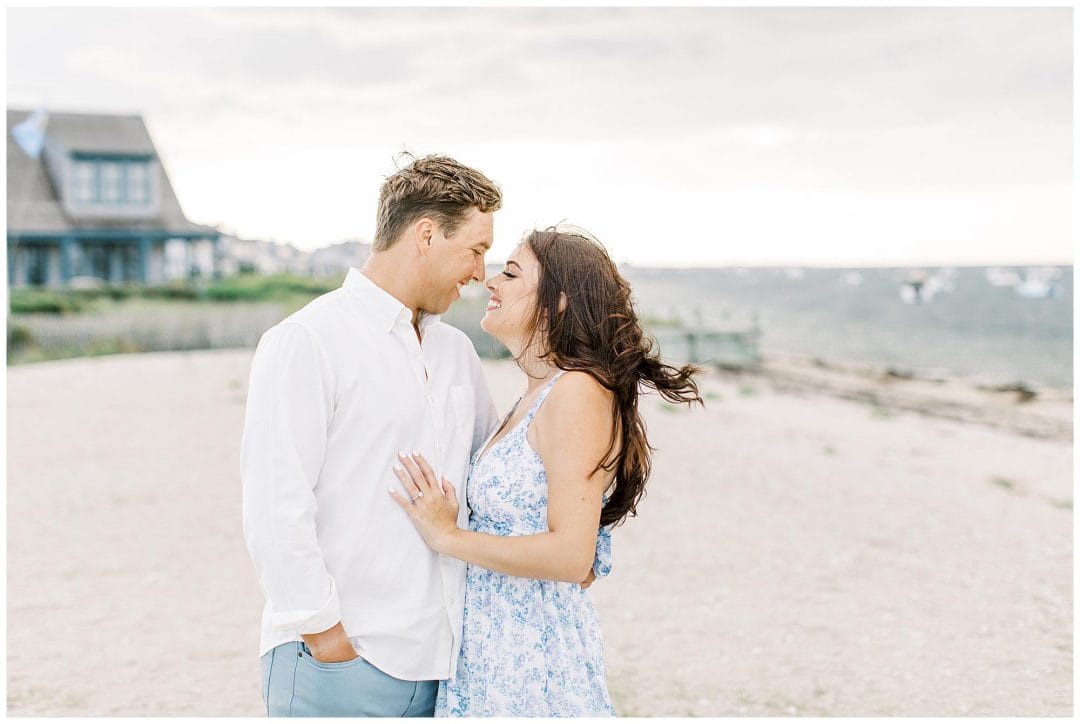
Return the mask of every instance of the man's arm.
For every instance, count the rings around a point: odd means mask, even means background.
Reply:
[[[257,576],[270,603],[273,627],[300,632],[319,661],[346,660],[356,657],[340,623],[340,605],[335,583],[328,572],[316,537],[314,488],[323,465],[328,427],[333,411],[333,374],[322,350],[310,331],[297,323],[286,323],[270,329],[260,341],[252,364],[241,450],[241,475],[243,486],[243,524],[246,544],[255,564]]]

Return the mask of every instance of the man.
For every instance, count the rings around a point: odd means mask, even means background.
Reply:
[[[399,451],[418,451],[464,493],[470,457],[498,422],[474,347],[462,332],[438,321],[468,283],[485,279],[484,257],[493,242],[493,213],[502,205],[500,188],[479,172],[441,155],[419,158],[387,179],[381,188],[372,254],[361,270],[351,269],[341,288],[320,297],[263,334],[252,364],[241,455],[244,535],[266,598],[260,647],[264,696],[270,716],[433,716],[438,681],[454,672],[460,644],[466,564],[432,553],[386,491],[397,483],[392,467]],[[458,523],[467,528],[467,506],[463,503]]]

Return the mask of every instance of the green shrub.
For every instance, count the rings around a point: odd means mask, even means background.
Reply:
[[[340,287],[341,279],[317,279],[287,274],[269,276],[243,275],[215,281],[206,287],[205,294],[206,299],[218,301],[274,301],[299,296],[315,297]]]
[[[117,354],[125,354],[136,353],[146,351],[137,343],[130,340],[119,338],[107,338],[95,341],[81,350],[79,356],[101,356]]]
[[[29,344],[32,340],[32,336],[30,332],[26,327],[9,323],[7,338],[7,347],[9,354]]]
[[[199,291],[194,285],[189,282],[181,280],[176,280],[164,285],[142,287],[138,292],[138,296],[142,298],[151,299],[192,300],[198,299],[199,295]]]
[[[266,276],[247,274],[208,282],[204,280],[174,280],[160,285],[144,286],[135,284],[111,285],[80,289],[51,289],[25,288],[10,290],[10,311],[14,314],[44,313],[57,314],[81,312],[108,302],[122,302],[132,299],[196,301],[255,302],[270,301],[291,303],[298,308],[315,297],[338,288],[343,278],[319,279],[289,274]]]
[[[56,314],[81,311],[84,306],[77,297],[68,292],[37,290],[39,289],[15,289],[10,291],[10,313],[15,314],[29,314],[33,313]]]

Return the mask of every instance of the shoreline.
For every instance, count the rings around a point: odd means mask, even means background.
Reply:
[[[959,375],[920,375],[890,367],[858,362],[825,361],[810,356],[771,354],[758,367],[744,370],[721,369],[718,373],[736,380],[744,378],[768,380],[778,391],[797,393],[808,392],[865,403],[875,408],[903,410],[940,418],[983,425],[1034,438],[1064,441],[1073,440],[1073,390],[1020,383],[996,383]]]

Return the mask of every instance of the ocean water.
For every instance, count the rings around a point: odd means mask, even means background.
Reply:
[[[987,267],[923,268],[938,290],[924,303],[912,303],[911,288],[904,292],[905,280],[913,270],[897,268],[828,269],[737,268],[673,270],[625,267],[621,270],[632,285],[641,316],[714,326],[747,324],[756,317],[762,330],[762,352],[810,355],[829,361],[856,361],[918,372],[969,376],[988,382],[1022,382],[1072,389],[1073,268],[1056,267],[1043,273],[1055,276],[1056,298],[1029,298],[1018,295],[1014,287],[990,284]],[[1013,272],[1023,278],[1024,267],[1006,267],[995,273],[999,276]]]

